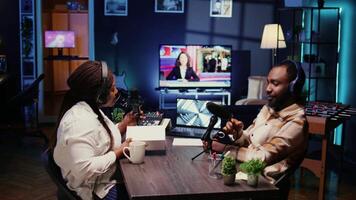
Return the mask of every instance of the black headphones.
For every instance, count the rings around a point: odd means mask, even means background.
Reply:
[[[301,66],[299,62],[296,62],[292,60],[286,60],[281,62],[281,65],[293,65],[296,70],[296,75],[295,79],[290,82],[289,85],[289,90],[291,94],[295,95],[299,95],[301,92],[303,88],[305,80],[305,75],[304,71]]]
[[[101,69],[101,84],[97,94],[96,102],[99,104],[105,104],[107,101],[108,95],[110,91],[110,89],[108,89],[108,67],[106,62],[104,61],[100,61]]]

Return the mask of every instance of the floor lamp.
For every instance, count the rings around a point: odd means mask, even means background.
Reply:
[[[277,49],[282,48],[286,48],[286,45],[284,37],[283,32],[281,25],[277,24],[266,24],[264,27],[260,48],[265,49],[272,49],[272,66],[274,66],[275,65]]]

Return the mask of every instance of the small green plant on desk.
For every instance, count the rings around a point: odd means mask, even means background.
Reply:
[[[226,185],[230,185],[234,184],[235,180],[236,172],[237,174],[236,165],[236,159],[231,156],[225,156],[222,162],[222,167],[221,172],[223,175],[224,184]]]
[[[243,163],[240,165],[240,169],[247,174],[247,184],[251,186],[257,186],[259,174],[260,175],[264,169],[266,165],[262,160],[258,159],[253,159]]]

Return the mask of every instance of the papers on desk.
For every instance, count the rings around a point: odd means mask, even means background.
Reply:
[[[203,144],[201,140],[202,139],[194,138],[174,138],[173,143],[172,145],[175,146],[203,146]]]

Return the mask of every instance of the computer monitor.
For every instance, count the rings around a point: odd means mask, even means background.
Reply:
[[[45,47],[48,48],[58,48],[58,56],[62,56],[63,48],[75,48],[75,35],[73,31],[45,31]]]
[[[189,99],[177,98],[177,112],[176,125],[179,126],[185,126],[198,127],[207,128],[209,124],[212,113],[210,113],[206,106],[208,102],[212,102],[211,101],[205,100]],[[214,128],[220,128],[221,124],[221,119],[219,118],[217,123],[215,124]],[[221,104],[221,102],[215,102],[214,100],[214,103],[219,104]]]
[[[159,47],[159,87],[162,88],[231,88],[231,72],[232,68],[231,57],[232,46],[222,45],[172,45],[164,44]],[[171,74],[176,66],[176,61],[180,53],[185,52],[189,57],[189,65],[199,78],[199,81],[192,81],[183,79],[171,78]],[[176,72],[180,70],[179,69],[174,71]]]

